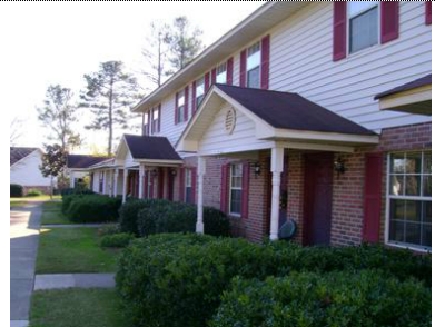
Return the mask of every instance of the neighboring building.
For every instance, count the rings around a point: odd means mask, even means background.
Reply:
[[[23,195],[27,195],[28,189],[37,189],[46,194],[50,194],[50,186],[51,178],[47,178],[43,177],[39,168],[42,163],[42,156],[43,152],[37,148],[30,148],[10,147],[10,184],[15,184],[23,186]],[[53,185],[56,186],[56,179],[53,179]]]
[[[208,48],[192,62],[143,100],[134,110],[144,114],[143,136],[140,147],[144,147],[155,138],[165,138],[176,150],[183,163],[173,162],[167,150],[155,161],[136,160],[128,147],[121,146],[117,156],[122,170],[127,171],[126,162],[140,172],[131,183],[139,184],[138,197],[163,197],[220,208],[230,215],[234,234],[259,242],[266,236],[277,240],[279,227],[289,218],[294,219],[298,226],[296,240],[305,245],[356,245],[365,242],[381,242],[391,246],[432,251],[432,47],[431,2],[375,2],[287,2],[273,1],[266,4]],[[197,232],[203,231],[202,210],[198,210]],[[168,167],[172,168],[163,174],[155,172]],[[146,192],[152,182],[153,192]],[[129,188],[124,184],[124,196]]]
[[[67,174],[70,179],[70,187],[72,188],[76,187],[78,181],[88,176],[90,176],[90,172],[89,168],[94,165],[100,162],[104,161],[108,159],[107,157],[101,157],[78,155],[67,155]],[[92,181],[91,184],[92,186]]]

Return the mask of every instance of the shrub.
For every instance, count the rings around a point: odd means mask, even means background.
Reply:
[[[62,200],[61,211],[63,214],[66,214],[68,210],[71,203],[74,199],[82,197],[81,195],[64,195],[66,196],[62,196]]]
[[[132,233],[139,236],[138,225],[138,214],[141,209],[147,208],[153,205],[160,203],[166,203],[170,201],[164,200],[141,200],[131,199],[121,206],[119,210],[119,220],[120,230],[123,232]]]
[[[94,195],[90,196],[74,197],[66,211],[66,215],[68,219],[74,222],[88,223],[103,222],[116,221],[118,218],[118,211],[121,204],[121,199],[104,196]]]
[[[10,197],[22,197],[23,195],[23,187],[19,185],[14,184],[10,184]]]
[[[36,189],[30,189],[27,194],[27,196],[31,197],[35,197],[43,195],[42,194],[42,192],[40,190]]]
[[[206,235],[217,236],[217,237],[221,236],[225,237],[230,236],[230,222],[228,218],[225,213],[215,208],[211,207],[205,207],[203,216],[205,232]]]
[[[318,327],[329,326],[342,327],[389,326],[393,327],[418,326],[429,326],[431,319],[431,292],[420,283],[412,279],[401,282],[397,279],[384,276],[382,272],[374,270],[355,272],[343,271],[324,274],[309,272],[291,273],[289,277],[282,278],[270,277],[265,281],[253,280],[244,280],[238,277],[233,280],[230,290],[225,291],[218,311],[209,325],[210,327],[257,326],[273,326]]]
[[[123,248],[128,246],[131,240],[132,240],[136,237],[134,235],[127,233],[118,233],[120,234],[107,235],[101,238],[101,247],[116,248]]]
[[[98,234],[100,237],[107,236],[111,235],[120,234],[120,230],[118,225],[110,225],[106,226],[103,226],[98,229]]]
[[[59,191],[62,197],[66,196],[75,195],[93,195],[96,193],[91,190],[84,188],[65,188]]]

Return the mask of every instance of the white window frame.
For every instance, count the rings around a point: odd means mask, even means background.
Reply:
[[[227,66],[227,62],[222,62],[224,63],[219,64],[216,69],[216,83],[223,84],[227,84],[228,82],[227,75],[227,71],[228,67]],[[221,81],[219,80],[219,76],[223,76],[223,81]]]
[[[354,18],[360,14],[365,12],[369,10],[370,9],[363,10],[358,12],[351,17],[350,12],[350,2],[349,0],[346,4],[346,27],[347,31],[346,32],[347,38],[346,43],[347,55],[350,56],[360,52],[371,48],[381,43],[381,10],[380,1],[370,1],[375,3],[377,3],[378,9],[378,35],[377,44],[374,45],[369,47],[352,52],[350,52],[350,21],[353,17]],[[370,8],[371,10],[374,6]],[[356,1],[354,2],[358,2],[360,1]]]
[[[185,109],[186,103],[185,92],[186,91],[182,90],[178,92],[177,93],[177,113],[176,111],[177,119],[176,118],[177,124],[179,124],[185,122]],[[181,106],[180,101],[183,100],[183,104]],[[180,108],[183,107],[181,114],[180,113]]]
[[[386,182],[386,193],[385,200],[386,204],[385,217],[384,244],[389,246],[394,247],[405,249],[409,249],[419,251],[427,251],[432,253],[432,248],[430,247],[420,246],[411,244],[407,244],[389,240],[390,218],[390,199],[424,201],[432,201],[432,197],[425,196],[423,191],[424,187],[424,183],[422,180],[421,187],[421,196],[406,196],[406,182],[405,187],[404,195],[395,196],[390,194],[390,175],[395,175],[390,173],[391,157],[392,154],[397,154],[401,153],[405,154],[405,160],[407,154],[416,153],[422,153],[422,166],[423,164],[421,175],[422,177],[430,175],[424,173],[424,154],[429,152],[432,154],[432,150],[409,150],[407,151],[392,151],[388,153],[387,167],[386,171],[387,175]],[[406,177],[407,176],[406,171],[403,175]],[[411,176],[414,174],[410,174]]]
[[[198,109],[202,102],[205,96],[205,76],[202,77],[196,80],[195,98],[196,110],[198,110]],[[202,97],[201,102],[201,103],[197,100]]]
[[[240,210],[242,211],[242,199],[243,179],[243,163],[231,163],[229,166],[229,171],[230,169],[229,176],[229,181],[228,208],[229,215],[233,217],[241,217],[242,212],[233,212],[231,210],[231,191],[234,190],[240,190],[241,197],[240,200]],[[238,178],[240,178],[240,187],[233,187],[232,185],[233,177]],[[240,176],[233,176],[233,167],[235,166],[239,166],[239,167],[241,174]]]
[[[249,87],[249,72],[258,68],[258,84],[255,88],[260,88],[261,86],[261,59],[262,61],[261,54],[261,42],[262,41],[258,40],[248,47],[247,51],[246,60],[246,86]],[[250,67],[249,66],[249,58],[253,55],[251,54],[250,56],[250,52],[253,48],[257,48],[258,46],[258,51],[254,52],[252,53],[256,54],[258,52],[258,65]]]

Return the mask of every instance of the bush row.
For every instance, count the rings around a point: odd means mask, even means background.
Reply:
[[[71,195],[62,197],[62,211],[68,219],[74,222],[87,223],[106,222],[115,221],[119,218],[118,211],[121,205],[121,198],[112,198],[107,196],[93,195]]]
[[[147,200],[130,200],[120,208],[120,228],[122,232],[132,233],[143,237],[156,234],[175,232],[193,232],[196,230],[197,210],[196,206],[184,203],[158,199],[149,199]],[[226,215],[222,212],[214,208],[206,207],[204,210],[204,216],[205,234],[215,236],[228,236],[230,229],[229,221]]]
[[[23,197],[23,187],[21,185],[11,184],[10,185],[10,197]]]
[[[319,275],[332,271],[348,271],[356,274],[360,271],[368,269],[380,269],[385,277],[405,281],[410,277],[421,279],[429,285],[431,278],[431,259],[426,257],[414,257],[410,252],[390,250],[381,247],[337,248],[303,248],[283,242],[261,245],[249,243],[245,240],[192,235],[159,235],[134,241],[121,255],[117,276],[117,286],[126,308],[137,326],[205,326],[217,311],[223,291],[229,287],[232,278],[237,276],[248,279],[254,278],[265,280],[268,276],[285,277],[294,272],[312,271]],[[401,308],[402,298],[391,298],[388,303]],[[351,290],[353,285],[348,285]]]
[[[364,270],[355,272],[347,271],[341,271],[323,274],[310,272],[291,273],[289,277],[282,278],[270,277],[263,281],[257,279],[247,280],[237,277],[232,281],[230,289],[224,292],[219,309],[209,325],[213,327],[249,327],[253,326],[276,327],[292,326],[297,327],[322,327],[326,326],[345,327],[388,326],[400,327],[419,326],[430,326],[431,316],[431,291],[412,278],[401,283],[397,278],[385,276],[382,271],[374,270]]]
[[[92,195],[96,193],[86,188],[65,188],[59,191],[62,197],[66,196],[75,195]]]
[[[106,248],[124,248],[128,246],[131,241],[135,238],[134,235],[127,233],[118,233],[120,234],[107,235],[102,237],[100,243],[101,247]]]

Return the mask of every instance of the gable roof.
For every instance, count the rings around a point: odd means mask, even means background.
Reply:
[[[130,151],[132,158],[136,160],[169,160],[180,161],[181,159],[178,154],[172,146],[167,138],[163,137],[134,136],[132,135],[124,135],[125,140]]]
[[[10,147],[10,166],[14,165],[15,163],[28,156],[33,152],[40,149],[36,148],[28,148],[14,147]]]
[[[86,169],[102,161],[109,159],[108,157],[97,157],[93,156],[77,155],[68,155],[67,160],[67,168],[78,169]]]
[[[401,86],[388,90],[377,95],[376,94],[375,100],[376,100],[389,96],[393,95],[397,93],[406,91],[414,89],[421,87],[432,85],[432,74],[426,76],[407,83]]]
[[[281,129],[338,133],[364,135],[376,135],[374,132],[364,128],[354,122],[340,116],[335,113],[312,102],[295,93],[245,88],[217,84],[216,88],[222,91],[241,105],[274,128]]]

